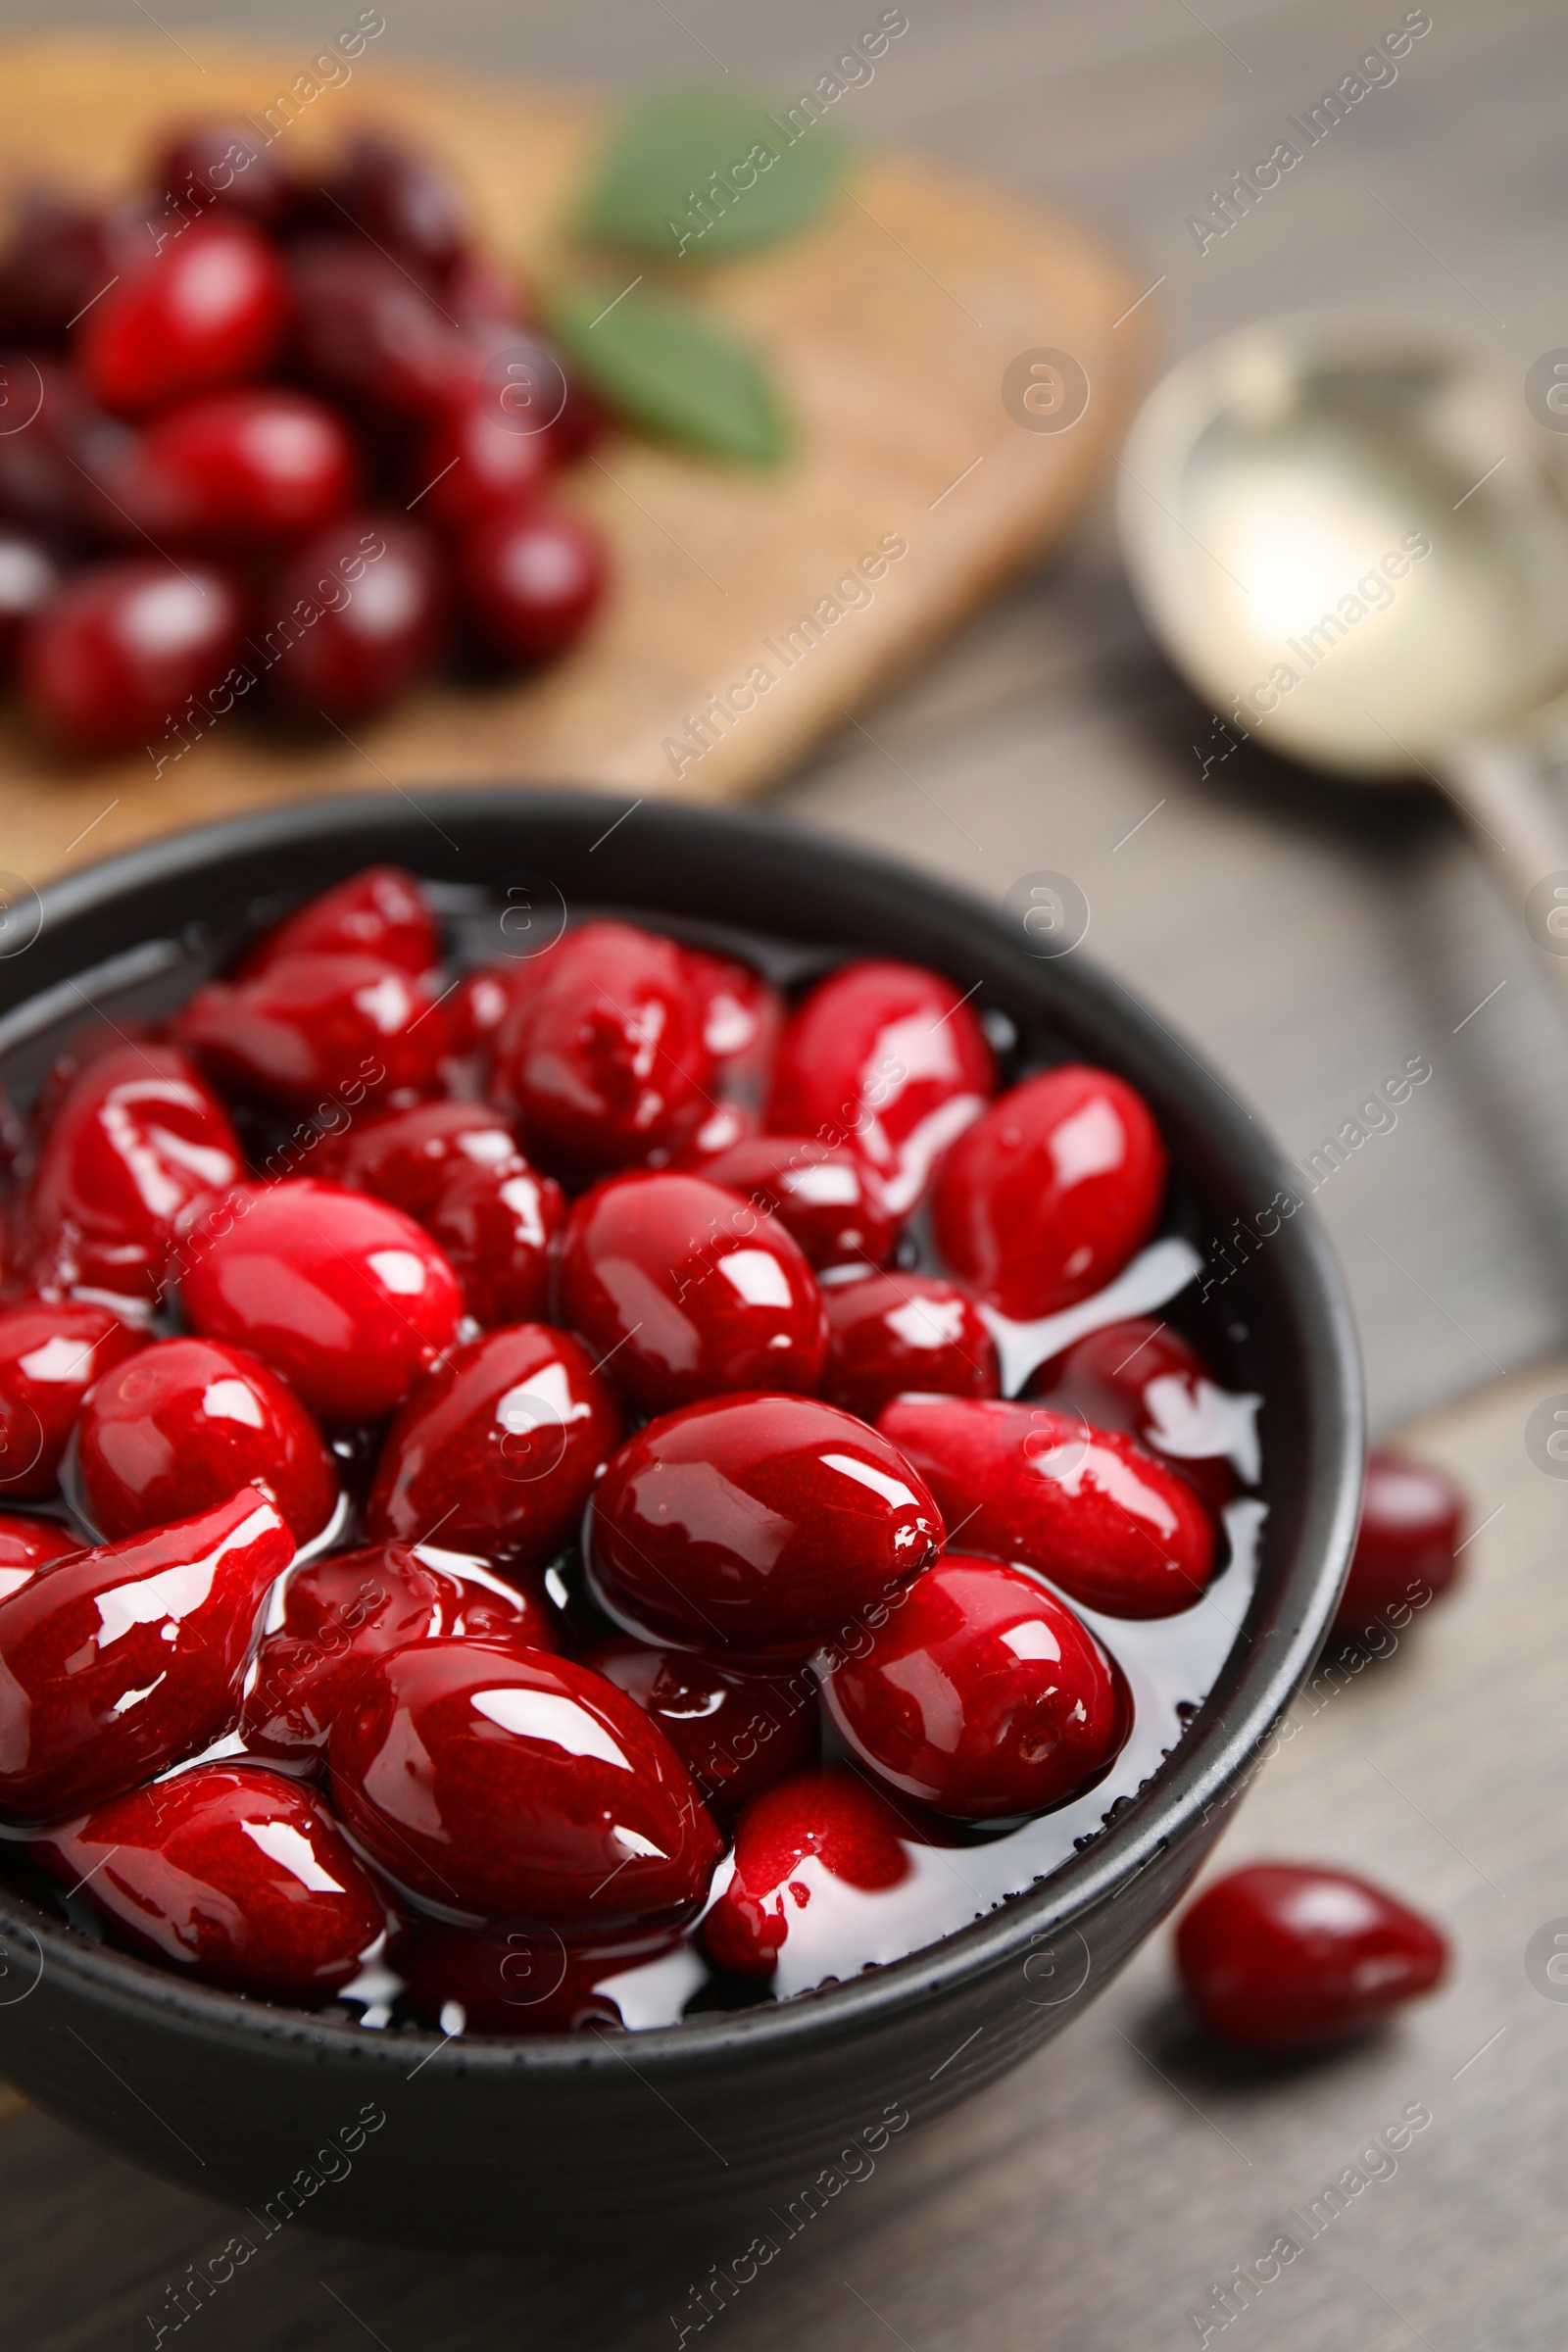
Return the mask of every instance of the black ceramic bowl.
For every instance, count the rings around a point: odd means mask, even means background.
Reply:
[[[378,858],[487,897],[490,952],[526,950],[553,936],[566,907],[618,907],[695,934],[727,926],[787,938],[820,966],[849,951],[888,954],[941,968],[1020,1028],[1120,1071],[1151,1101],[1168,1140],[1198,1248],[1244,1232],[1212,1334],[1230,1384],[1261,1392],[1266,1524],[1255,1597],[1221,1674],[1176,1751],[1105,1831],[1043,1885],[907,1959],[789,2003],[716,2013],[642,2034],[507,2040],[373,2032],[209,1990],[86,1939],[0,1886],[0,2070],[39,2105],[103,2144],[192,2189],[349,2236],[490,2249],[670,2229],[718,2208],[758,2217],[796,2197],[850,2141],[931,2119],[1006,2070],[1072,2020],[1172,1906],[1203,1858],[1328,1628],[1355,1526],[1362,1446],[1355,1342],[1336,1272],[1312,1214],[1265,1215],[1293,1175],[1247,1111],[1189,1050],[1078,954],[1042,961],[1019,921],[903,867],[770,820],[667,806],[623,806],[585,795],[497,789],[431,794],[428,817],[402,794],[315,803],[172,838],[75,875],[14,906],[0,949],[0,1081],[24,1102],[60,1039],[96,1009],[117,1020],[165,1012],[224,957],[251,923]]]

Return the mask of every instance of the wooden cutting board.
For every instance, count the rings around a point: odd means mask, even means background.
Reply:
[[[610,538],[616,585],[602,621],[569,660],[537,680],[480,692],[436,686],[345,740],[283,748],[234,717],[155,779],[149,755],[80,766],[54,760],[13,716],[0,717],[0,865],[34,880],[145,836],[264,803],[346,788],[532,778],[724,800],[758,789],[1062,532],[1106,465],[1148,370],[1155,304],[1081,226],[909,156],[857,148],[838,202],[821,224],[798,240],[703,273],[700,298],[771,358],[798,424],[799,455],[776,474],[759,474],[616,436],[574,478],[570,493]],[[178,38],[82,35],[0,45],[0,171],[9,186],[48,178],[100,194],[129,189],[165,127],[201,117],[264,113],[311,63],[304,51],[241,49],[182,25]],[[385,57],[372,40],[340,86],[322,88],[282,131],[277,151],[305,171],[368,120],[397,125],[447,162],[471,194],[484,237],[531,276],[548,268],[606,118],[603,103],[579,93],[466,78]],[[1003,404],[1002,378],[1011,361],[1043,346],[1072,354],[1089,379],[1088,409],[1068,431],[1025,430]],[[687,717],[760,664],[775,679],[700,758]],[[836,599],[834,584],[889,537],[907,546],[872,586]]]

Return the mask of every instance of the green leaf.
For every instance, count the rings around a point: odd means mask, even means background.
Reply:
[[[760,97],[697,86],[652,93],[632,106],[612,134],[580,216],[579,228],[590,240],[666,257],[715,261],[801,230],[816,217],[837,185],[845,165],[845,141],[824,118],[829,101],[812,92],[771,108]]]
[[[637,285],[618,298],[576,288],[557,294],[548,307],[548,327],[600,393],[627,420],[649,432],[755,465],[774,465],[785,453],[788,437],[775,386],[759,358],[690,307],[666,295]]]

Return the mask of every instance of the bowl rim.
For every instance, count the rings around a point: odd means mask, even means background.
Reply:
[[[1290,1298],[1300,1333],[1303,1382],[1319,1443],[1299,1539],[1289,1566],[1296,1610],[1282,1636],[1244,1658],[1227,1711],[1206,1721],[1207,1703],[1121,1817],[1041,1882],[914,1953],[806,1996],[743,2011],[706,2013],[665,2028],[557,2036],[459,2034],[407,2026],[390,2034],[179,1979],[152,1963],[88,1940],[0,1886],[0,1933],[38,1943],[40,1978],[48,1959],[105,2005],[143,2019],[173,2018],[209,2041],[399,2070],[450,2046],[456,2070],[470,2076],[564,2078],[617,2070],[634,2040],[637,2074],[708,2073],[743,2056],[786,2061],[794,2049],[851,2038],[1072,1934],[1075,1921],[1101,1908],[1230,1799],[1313,1663],[1331,1623],[1358,1524],[1364,1451],[1361,1370],[1351,1311],[1325,1232],[1307,1200],[1269,1242],[1276,1279]],[[290,846],[343,844],[356,865],[383,860],[374,840],[418,803],[397,789],[291,802],[157,838],[64,875],[39,891],[40,934],[148,887],[196,878],[211,862]],[[1015,956],[1024,953],[1003,908],[913,866],[787,816],[657,799],[634,805],[672,849],[704,835],[760,851],[808,879],[811,862],[830,859],[851,886],[898,892]],[[1298,1172],[1205,1060],[1107,972],[1075,955],[1068,987],[1101,1029],[1129,1038],[1167,1068],[1179,1054],[1184,1092],[1228,1170],[1267,1189],[1295,1191]],[[584,788],[497,785],[425,788],[455,822],[507,815],[568,826],[629,815],[620,797]],[[35,991],[0,1014],[0,1045],[17,1014],[39,998]]]

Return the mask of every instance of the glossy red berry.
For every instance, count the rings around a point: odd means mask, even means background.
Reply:
[[[550,1247],[566,1210],[566,1199],[553,1176],[542,1176],[522,1157],[510,1126],[490,1104],[432,1100],[351,1128],[319,1152],[318,1173],[395,1202],[440,1243],[463,1286],[466,1308],[482,1325],[528,1322],[546,1312],[550,1296]]]
[[[559,1648],[558,1619],[537,1577],[525,1570],[502,1580],[484,1561],[447,1545],[380,1544],[324,1555],[294,1570],[285,1589],[283,1630],[330,1652],[345,1639],[349,1647],[368,1653],[402,1645],[405,1642],[449,1638],[509,1639],[552,1653]]]
[[[470,250],[459,256],[442,287],[442,303],[465,327],[482,329],[498,325],[513,327],[532,314],[532,296],[510,264],[504,264],[486,251]]]
[[[111,1045],[66,1083],[23,1197],[21,1226],[24,1262],[38,1289],[84,1287],[133,1297],[159,1294],[172,1265],[179,1217],[200,1195],[235,1184],[243,1173],[243,1156],[228,1115],[190,1058],[172,1045],[149,1041]]]
[[[496,511],[517,512],[538,498],[556,470],[556,449],[548,433],[514,429],[498,412],[494,399],[475,384],[455,398],[424,434],[405,478],[425,521],[448,533],[464,535]]]
[[[28,1299],[0,1309],[0,1501],[44,1497],[55,1490],[61,1461],[87,1394],[95,1382],[147,1345],[148,1336],[100,1304],[85,1300]]]
[[[1096,1429],[1119,1430],[1183,1473],[1216,1513],[1236,1494],[1239,1472],[1254,1485],[1260,1468],[1255,1417],[1259,1398],[1235,1396],[1216,1387],[1199,1355],[1177,1332],[1148,1316],[1113,1323],[1088,1335],[1043,1368],[1029,1387],[1056,1411],[1079,1415]]]
[[[586,453],[610,430],[613,420],[611,410],[588,383],[575,362],[566,362],[549,343],[521,336],[508,348],[525,347],[529,355],[524,364],[534,380],[553,390],[563,377],[564,381],[564,399],[552,418],[549,430],[559,464],[564,465]]]
[[[463,1306],[458,1280],[440,1250],[419,1227],[388,1204],[318,1180],[304,1178],[234,1192],[199,1219],[188,1238],[181,1295],[187,1320],[199,1335],[248,1348],[280,1374],[312,1412],[331,1424],[375,1421],[395,1409],[432,1363],[453,1347]]]
[[[59,589],[63,574],[57,559],[40,540],[15,529],[0,527],[0,661],[10,661],[27,623],[50,602]]]
[[[358,514],[329,525],[296,550],[277,573],[269,594],[279,623],[291,616],[303,626],[272,632],[284,642],[271,677],[282,703],[301,716],[345,719],[370,714],[427,676],[445,646],[448,593],[439,551],[429,533],[410,522]]]
[[[70,1094],[86,1069],[122,1048],[148,1051],[156,1045],[151,1028],[133,1020],[119,1030],[102,1018],[82,1024],[53,1055],[40,1080],[24,1123],[10,1109],[7,1121],[7,1157],[15,1173],[25,1179]],[[183,1063],[193,1077],[200,1081],[193,1064]],[[216,1096],[213,1103],[221,1111]]]
[[[112,1540],[194,1515],[226,1499],[239,1486],[256,1486],[275,1503],[302,1546],[322,1531],[338,1506],[339,1484],[333,1460],[314,1421],[290,1388],[246,1349],[203,1339],[175,1338],[154,1343],[99,1379],[81,1414],[77,1432],[77,1472],[89,1518],[103,1539]]]
[[[1348,1580],[1334,1623],[1333,1635],[1344,1640],[1367,1633],[1386,1623],[1397,1627],[1448,1589],[1459,1571],[1457,1554],[1468,1513],[1468,1499],[1454,1480],[1431,1463],[1391,1451],[1380,1451],[1368,1459],[1361,1519]]]
[[[723,1094],[759,1106],[766,1100],[786,1011],[780,992],[748,966],[703,951],[686,950],[687,972],[703,1009],[705,1038],[713,1059],[715,1086]]]
[[[1366,1881],[1329,1868],[1261,1862],[1234,1872],[1209,1886],[1184,1915],[1176,1935],[1176,1960],[1185,1992],[1202,2026],[1220,2037],[1251,2049],[1280,2051],[1317,2046],[1355,2034],[1442,1983],[1447,1964],[1446,1938],[1430,1921]]]
[[[0,420],[10,428],[0,434],[0,512],[56,544],[76,548],[85,540],[118,539],[125,520],[105,498],[101,477],[118,470],[132,436],[129,428],[111,418],[90,400],[75,371],[62,359],[29,350],[0,350]]]
[[[211,1763],[109,1800],[31,1846],[31,1857],[68,1886],[86,1885],[93,1905],[131,1948],[189,1977],[228,1989],[308,2007],[322,2004],[361,1972],[387,1929],[386,1905],[329,1813],[315,1795],[273,1772],[244,1763]]]
[[[908,1391],[990,1397],[1000,1395],[1000,1370],[994,1342],[974,1302],[953,1285],[940,1279],[900,1272],[880,1274],[830,1288],[823,1294],[829,1328],[829,1351],[820,1391],[831,1401],[873,1422],[893,1396]]]
[[[372,249],[391,256],[433,283],[444,280],[467,249],[468,225],[466,210],[454,182],[430,160],[379,132],[362,132],[352,141],[344,165],[327,183],[327,216],[358,231]]]
[[[868,1165],[847,1146],[830,1147],[804,1136],[758,1135],[738,1142],[707,1163],[703,1173],[772,1214],[791,1233],[813,1267],[823,1269],[844,1265],[887,1266],[894,1253],[900,1229]]]
[[[460,1162],[451,1168],[425,1225],[459,1274],[468,1314],[488,1328],[543,1317],[549,1301],[552,1243],[566,1214],[563,1188],[518,1156],[499,1168]]]
[[[823,1675],[823,1701],[851,1751],[898,1789],[947,1815],[975,1821],[1039,1812],[1083,1790],[1102,1775],[1126,1740],[1131,1715],[1111,1662],[1093,1635],[1064,1603],[1020,1569],[959,1553],[947,1553],[915,1580],[869,1641]]]
[[[1208,1511],[1186,1479],[1119,1433],[1097,1431],[1076,1417],[1026,1403],[905,1395],[884,1409],[877,1427],[908,1457],[953,1525],[962,1522],[969,1544],[1042,1572],[1076,1601],[1113,1616],[1152,1619],[1186,1610],[1200,1598],[1214,1565],[1215,1527]]]
[[[516,324],[518,312],[527,313],[522,289],[514,289],[503,302],[497,299],[494,283],[473,299],[471,273],[461,265],[442,305],[462,319],[468,341],[472,367],[461,389],[463,397],[477,397],[506,430],[544,439],[557,466],[566,465],[589,449],[611,425],[610,412],[589,387],[579,368],[527,324]]]
[[[74,1556],[84,1547],[80,1540],[58,1521],[30,1515],[0,1513],[0,1602],[6,1601],[58,1561]]]
[[[239,650],[244,615],[240,596],[226,575],[207,564],[149,557],[88,565],[69,577],[53,598],[38,610],[23,634],[17,659],[24,699],[38,725],[72,750],[105,754],[159,743],[191,698],[204,696],[222,678]]]
[[[808,1393],[815,1388],[826,1355],[827,1332],[821,1296],[807,1260],[789,1234],[737,1196],[693,1173],[636,1171],[604,1180],[571,1208],[561,1242],[559,1292],[562,1318],[605,1363],[615,1386],[645,1412],[660,1412],[724,1392],[760,1389]]]
[[[326,235],[302,243],[290,257],[290,274],[294,306],[294,357],[303,379],[324,394],[369,416],[420,420],[435,418],[478,377],[478,363],[465,332],[394,260],[350,235]]]
[[[681,1760],[650,1719],[617,1690],[585,1668],[517,1644],[459,1640],[421,1642],[369,1661],[330,1734],[328,1752],[333,1799],[356,1841],[411,1896],[441,1911],[584,1933],[680,1919],[699,1907],[722,1848]]]
[[[941,1515],[921,1478],[886,1439],[846,1413],[810,1398],[768,1395],[714,1397],[648,1423],[612,1457],[595,1493],[586,1541],[595,1596],[627,1632],[681,1648],[780,1657],[804,1655],[875,1613],[935,1556],[945,1537]]]
[[[289,309],[288,284],[281,263],[267,239],[242,220],[212,219],[194,222],[112,285],[81,318],[74,348],[87,386],[104,407],[120,415],[138,416],[199,392],[245,381],[263,373],[281,344]]]
[[[713,1162],[760,1134],[760,1113],[752,1104],[717,1099],[683,1146],[661,1162],[684,1171],[707,1174]]]
[[[515,1584],[503,1583],[484,1563],[448,1548],[379,1544],[324,1556],[292,1571],[284,1592],[282,1628],[263,1641],[239,1726],[248,1751],[299,1770],[316,1768],[334,1719],[346,1701],[363,1661],[413,1642],[453,1638],[509,1639],[551,1653],[559,1648],[558,1619],[539,1583],[524,1571],[514,1571]]]
[[[439,964],[442,951],[439,925],[416,877],[396,865],[378,864],[363,868],[338,885],[316,895],[262,935],[243,956],[233,976],[246,979],[284,957],[299,954],[349,954],[366,956],[418,977]]]
[[[881,959],[848,964],[819,983],[791,1015],[780,1048],[765,1122],[772,1132],[855,1145],[881,1180],[890,1212],[903,1220],[921,1200],[939,1157],[982,1109],[995,1084],[994,1057],[970,1004],[952,982],[922,967]]]
[[[245,1755],[301,1778],[319,1777],[324,1770],[324,1748],[339,1696],[342,1671],[353,1672],[354,1659],[326,1659],[317,1644],[279,1631],[264,1637],[247,1680],[237,1728]]]
[[[294,1554],[293,1537],[274,1505],[247,1487],[216,1509],[151,1533],[77,1553],[17,1593],[0,1608],[0,1668],[6,1692],[6,1732],[0,1750],[0,1817],[15,1824],[58,1820],[122,1792],[209,1744],[234,1723],[267,1592]]]
[[[275,233],[287,226],[299,201],[298,188],[272,148],[249,124],[214,122],[188,129],[165,146],[154,165],[153,185],[166,196],[168,208],[160,224],[176,234],[176,227],[209,210],[242,219],[265,232]]]
[[[450,997],[446,1008],[448,1037],[452,1053],[463,1055],[486,1053],[508,1013],[531,992],[542,972],[537,959],[530,958],[512,963],[499,962],[485,965],[466,975]]]
[[[495,1046],[495,1073],[505,1099],[517,1106],[529,1150],[588,1171],[605,1171],[644,1159],[653,1149],[678,1146],[698,1123],[707,1105],[712,1058],[704,1038],[703,1008],[691,985],[681,953],[672,942],[618,922],[595,921],[567,934],[550,954],[539,980],[502,1024]]]
[[[898,1817],[886,1799],[851,1771],[836,1768],[803,1773],[779,1783],[756,1798],[741,1817],[735,1840],[733,1876],[705,1918],[702,1932],[710,1957],[721,1968],[743,1977],[762,1979],[773,1975],[786,1941],[832,1918],[836,1896],[883,1892],[906,1880],[910,1867]]]
[[[480,636],[501,660],[525,664],[557,659],[579,637],[603,600],[609,570],[603,542],[585,521],[566,510],[544,506],[533,497],[484,516],[466,533],[459,555],[459,571],[467,610]]]
[[[209,983],[189,1000],[172,1024],[179,1039],[229,1092],[303,1111],[330,1107],[322,1099],[342,1095],[352,1103],[404,1089],[425,1091],[434,1085],[444,1042],[434,995],[422,982],[368,954],[301,954],[279,956],[247,980]]]
[[[387,1434],[366,1510],[366,1529],[375,1537],[412,1544],[429,1538],[509,1565],[541,1566],[574,1537],[597,1473],[621,1439],[621,1420],[612,1391],[577,1341],[541,1323],[519,1323],[447,1350],[442,1361],[416,1389]]]
[[[1005,1315],[1020,1321],[1043,1317],[1093,1295],[1116,1275],[1150,1237],[1159,1214],[1169,1161],[1156,1125],[1142,1098],[1113,1073],[1080,1064],[1063,1064],[1025,1081],[1000,1098],[952,1148],[941,1169],[934,1200],[935,1234],[948,1268]]]
[[[786,1677],[747,1673],[717,1658],[648,1644],[623,1634],[596,1645],[582,1661],[620,1689],[652,1717],[683,1759],[701,1794],[721,1818],[729,1818],[774,1781],[816,1762],[820,1741],[820,1724],[814,1684],[805,1667]]]
[[[564,1937],[550,1929],[526,1927],[462,1928],[420,1921],[397,1942],[390,1956],[419,2021],[447,2032],[458,2031],[453,2009],[462,2011],[462,2031],[468,2034],[550,2035],[623,2025],[620,1998],[633,2005],[636,1973],[667,1958],[682,1945],[680,1929],[629,1930],[616,1935]]]
[[[84,306],[106,286],[115,269],[108,255],[111,237],[103,215],[46,189],[25,192],[17,208],[10,237],[0,258],[0,342],[24,346],[61,344]]]
[[[422,1224],[434,1210],[453,1172],[463,1164],[498,1170],[520,1157],[516,1137],[505,1114],[484,1102],[440,1098],[355,1120],[318,1147],[318,1171],[335,1182],[378,1196]]]
[[[359,466],[349,435],[335,413],[312,395],[274,386],[248,386],[206,395],[167,410],[148,424],[114,484],[129,516],[155,543],[206,547],[218,552],[284,547],[321,528],[349,507],[359,488]]]

